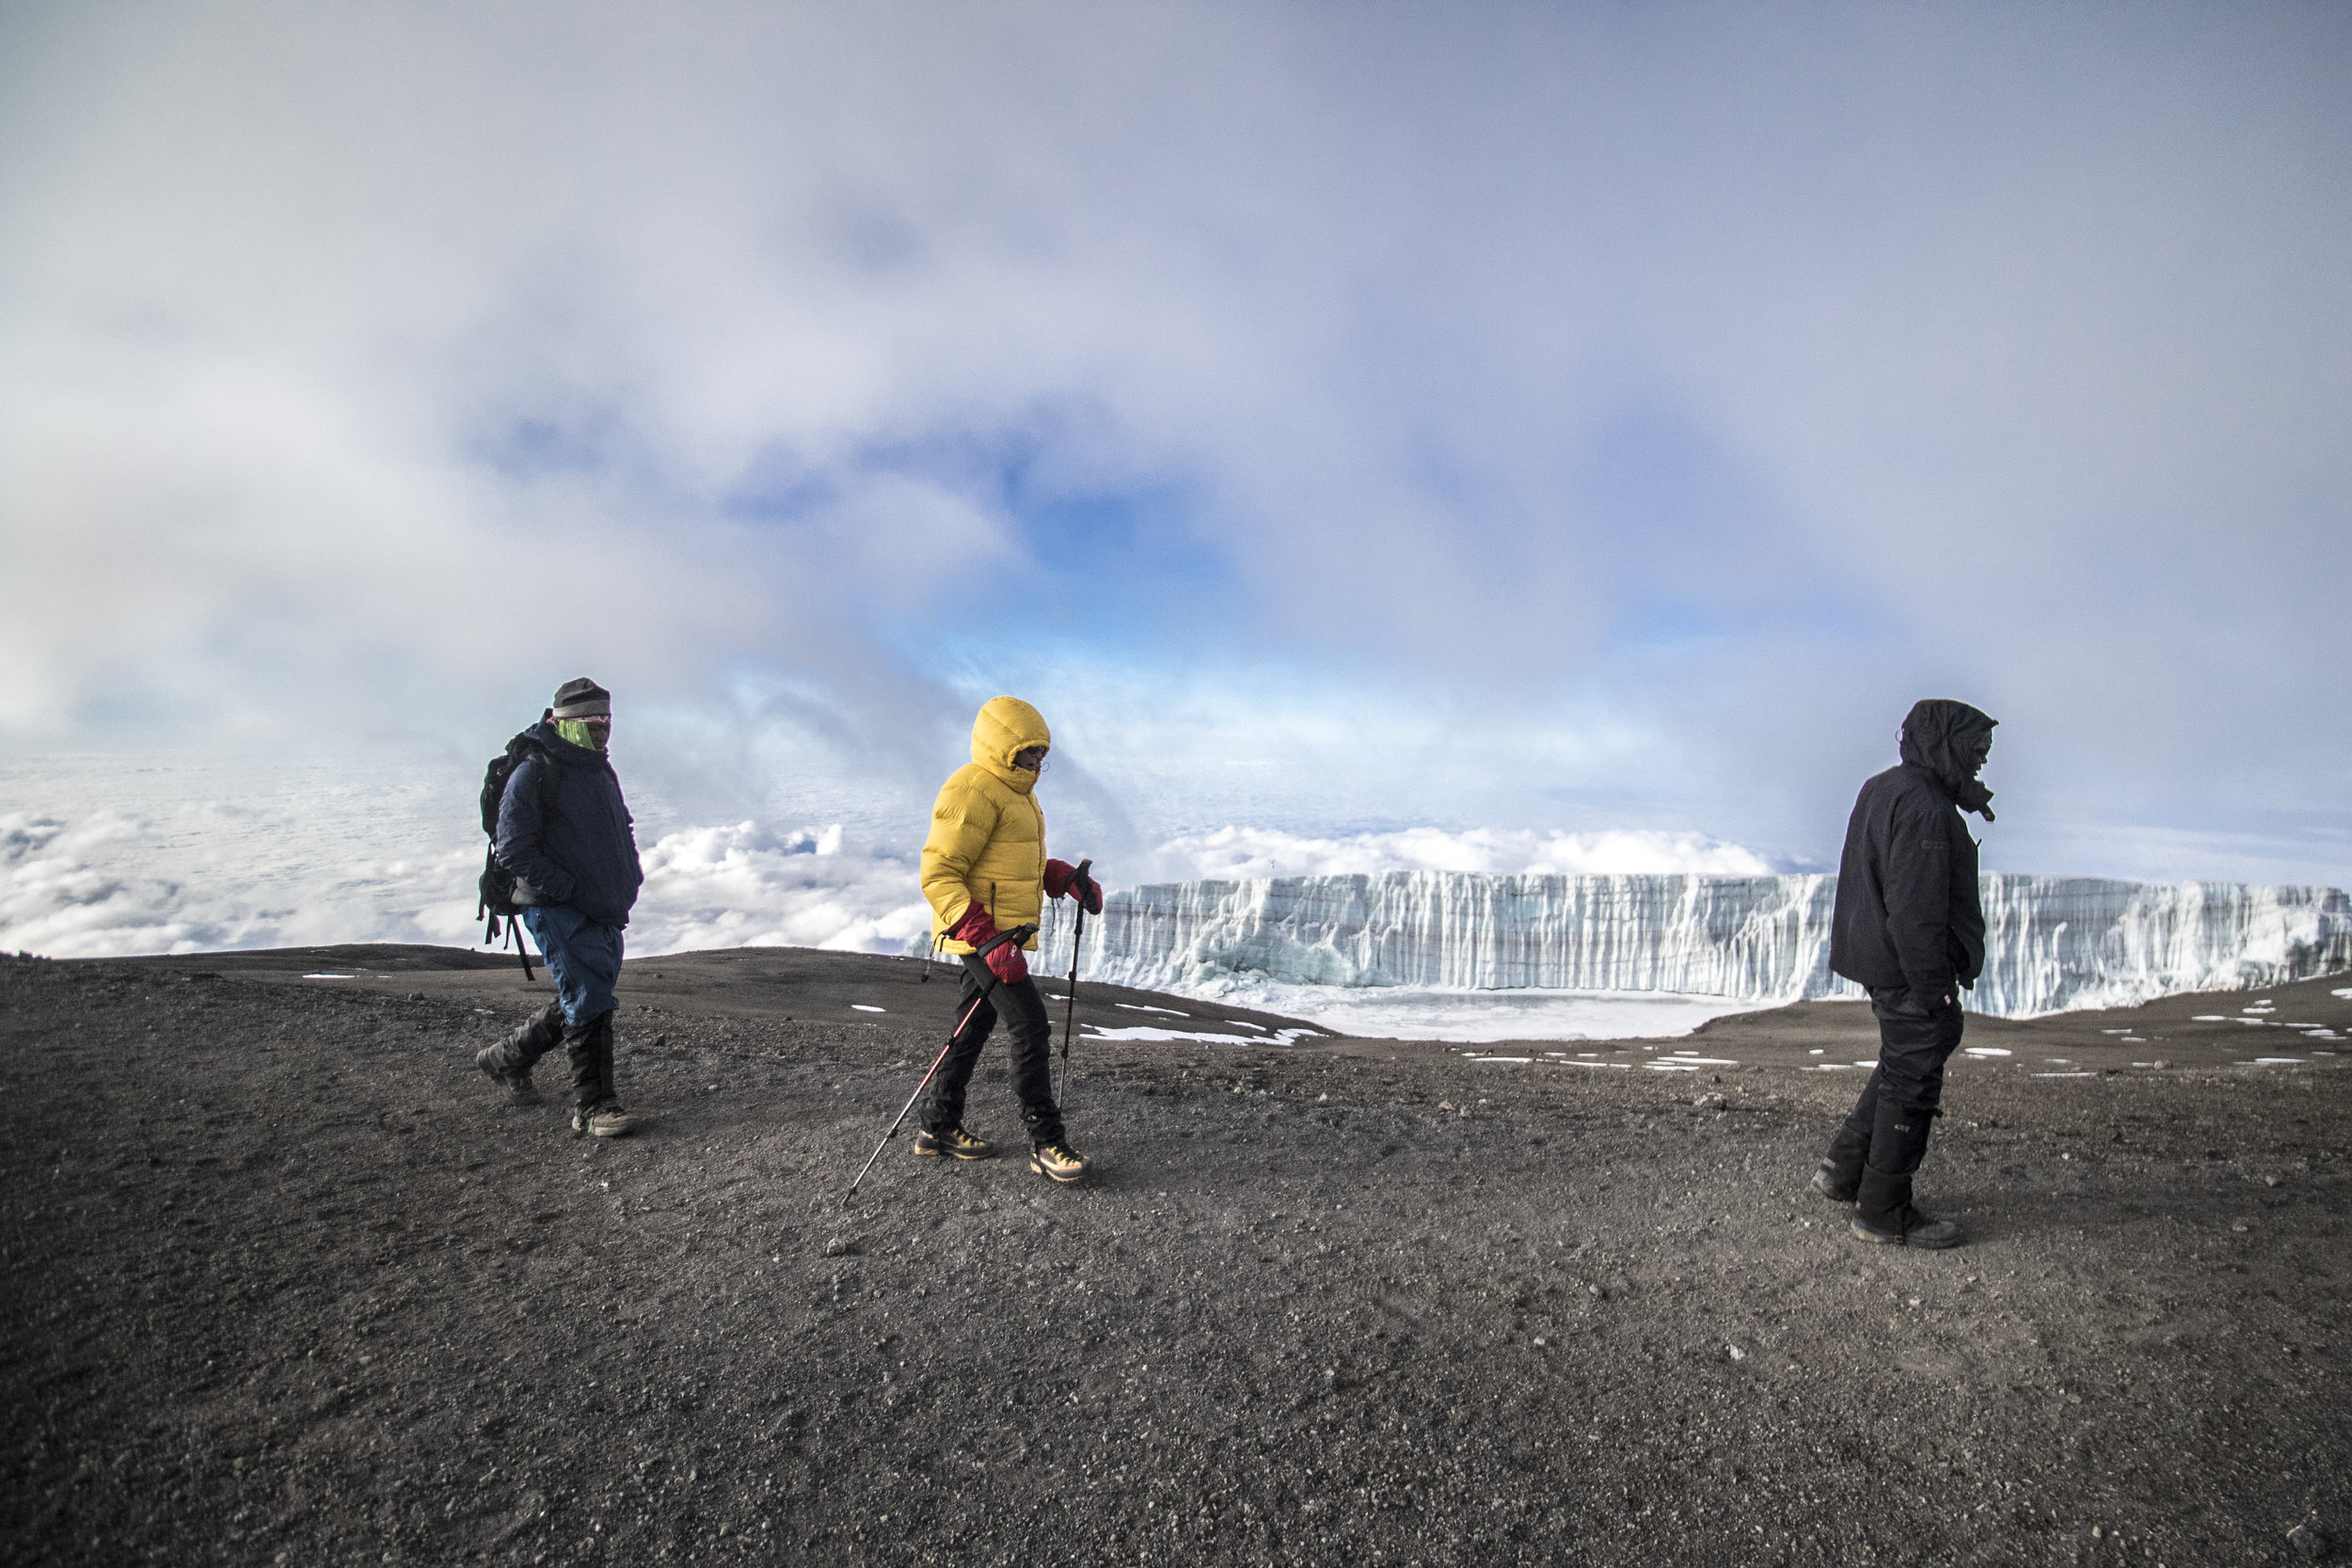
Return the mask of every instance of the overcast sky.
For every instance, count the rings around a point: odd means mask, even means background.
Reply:
[[[985,696],[1017,691],[1057,725],[1051,790],[1108,838],[1141,844],[1237,824],[1336,833],[1418,829],[1699,833],[1789,865],[1833,862],[1848,805],[1915,697],[1959,696],[2001,719],[1987,863],[2018,871],[2352,881],[2352,9],[2342,6],[904,5],[17,4],[0,11],[0,736],[18,757],[97,749],[369,747],[478,760],[582,671],[619,691],[628,772],[701,821],[858,798],[919,814]]]

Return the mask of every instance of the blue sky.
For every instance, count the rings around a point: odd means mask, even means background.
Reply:
[[[633,708],[633,775],[681,812],[920,811],[982,697],[1011,689],[1040,704],[1063,737],[1053,789],[1120,854],[1232,822],[1315,832],[1438,827],[1703,833],[1793,866],[1832,860],[1850,799],[1915,696],[1962,696],[2002,718],[1989,863],[2018,871],[2352,881],[2352,720],[2341,605],[2352,574],[2352,13],[2329,6],[501,6],[84,4],[0,14],[0,738],[17,756],[145,747],[475,756],[583,669]]]

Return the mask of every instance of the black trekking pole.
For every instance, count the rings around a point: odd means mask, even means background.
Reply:
[[[518,918],[509,917],[508,924],[510,935],[528,982],[535,982],[535,976],[532,971],[530,954],[524,942],[521,923]]]
[[[1062,1104],[1066,1097],[1070,1052],[1074,1016],[1074,1004],[1078,986],[1079,954],[1087,912],[1084,891],[1075,893],[1076,914],[1073,939],[1072,963],[1067,984],[1065,1024],[1061,1052],[1061,1081],[1057,1095],[1057,1105]],[[1088,874],[1091,865],[1090,858],[1080,862],[1073,877],[1073,889],[1082,890],[1090,884]]]
[[[841,1205],[846,1209],[862,1182],[945,1062],[967,1022],[1001,983],[986,964],[987,954],[1005,942],[1023,943],[1038,929],[1034,925],[1024,925],[1000,933],[977,948],[972,956],[981,959],[981,971],[989,977],[981,991],[952,1030],[930,1067],[846,1193]]]
[[[521,922],[517,916],[501,916],[492,914],[487,917],[485,941],[495,950],[500,944],[500,935],[502,921],[509,939],[519,958],[528,982],[535,981],[529,953],[523,942]],[[478,905],[477,915],[481,916],[486,912],[486,899]]]

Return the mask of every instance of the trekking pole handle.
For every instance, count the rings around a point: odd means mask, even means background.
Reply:
[[[973,957],[983,958],[997,947],[1009,942],[1020,944],[1038,932],[1039,927],[1032,923],[1018,926],[998,933],[982,943],[974,950]]]

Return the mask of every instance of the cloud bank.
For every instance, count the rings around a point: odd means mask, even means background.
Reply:
[[[101,812],[72,819],[16,813],[0,816],[0,949],[68,958],[374,942],[482,945],[483,926],[475,914],[479,848],[397,861],[345,863],[320,879],[314,861],[278,869],[198,862],[168,847],[187,821]],[[633,955],[749,945],[786,945],[894,953],[928,932],[928,911],[915,894],[912,860],[862,846],[844,852],[841,828],[773,832],[749,823],[669,832],[644,849],[647,879],[628,935]]]
[[[289,812],[259,791],[239,801],[185,800],[161,812],[124,800],[72,814],[0,813],[0,949],[68,958],[374,942],[479,945],[484,932],[474,912],[483,849],[451,834],[437,840],[414,829],[410,813],[431,798],[413,786],[359,792],[334,816]],[[930,911],[918,889],[916,847],[834,825],[787,830],[752,822],[672,828],[646,835],[642,859],[646,878],[627,938],[632,955],[769,944],[889,954],[919,949],[930,936]],[[1227,878],[1419,868],[1501,871],[1762,871],[1765,863],[1740,847],[1673,835],[1548,836],[1511,832],[1404,832],[1322,840],[1261,830],[1232,828],[1181,837],[1159,847],[1152,861],[1174,878]],[[416,852],[395,859],[370,853],[384,836],[405,839]],[[295,785],[292,800],[315,799],[316,785]]]

